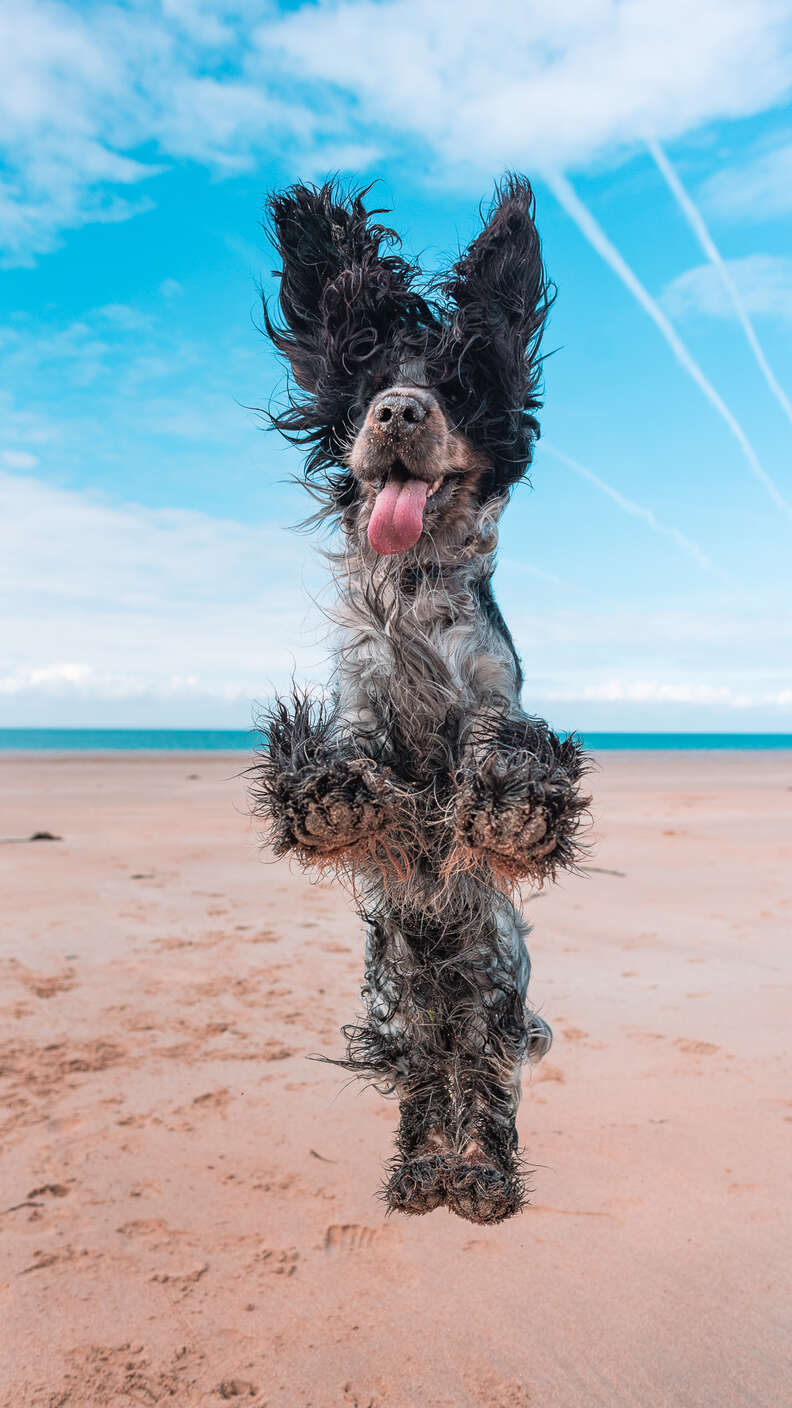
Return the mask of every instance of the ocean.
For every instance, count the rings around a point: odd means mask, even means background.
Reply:
[[[143,751],[167,752],[220,751],[248,752],[261,742],[261,736],[252,730],[148,729],[0,728],[0,751],[128,752]],[[642,732],[592,732],[580,735],[590,751],[633,750],[709,751],[733,749],[750,751],[792,749],[792,733],[664,733]]]

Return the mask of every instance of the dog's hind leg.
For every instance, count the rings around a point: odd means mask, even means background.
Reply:
[[[362,994],[366,1009],[364,1021],[344,1029],[348,1044],[346,1061],[339,1063],[370,1080],[385,1093],[396,1093],[400,1106],[400,1119],[383,1194],[388,1210],[417,1215],[431,1211],[444,1203],[451,1148],[447,1134],[450,1107],[448,1086],[449,1058],[446,1034],[440,1023],[441,1014],[418,952],[395,918],[367,917],[366,968]]]
[[[409,1081],[399,1084],[400,1121],[395,1140],[395,1152],[390,1162],[389,1173],[384,1189],[385,1200],[389,1211],[398,1211],[409,1214],[422,1214],[433,1210],[446,1202],[448,1177],[450,1169],[450,1148],[446,1131],[449,1117],[449,1098],[446,1083],[435,1074],[416,1090]]]
[[[465,923],[457,920],[441,928],[424,919],[382,912],[365,915],[367,939],[363,1021],[344,1028],[348,1055],[339,1064],[400,1098],[400,1121],[383,1194],[389,1211],[419,1215],[444,1205],[459,1215],[477,1223],[497,1223],[519,1211],[526,1200],[515,1123],[521,1090],[521,1066],[527,1060],[539,1060],[552,1043],[549,1026],[525,1003],[531,965],[525,945],[526,926],[504,895],[488,892],[473,902]],[[475,916],[476,941],[465,937]]]
[[[526,1191],[518,1148],[516,1116],[521,1094],[521,1067],[525,1060],[540,1060],[553,1040],[548,1025],[525,1004],[531,965],[525,945],[526,927],[511,905],[501,904],[496,917],[497,933],[489,955],[470,955],[464,976],[469,995],[457,1018],[453,1071],[450,1087],[453,1157],[446,1179],[447,1204],[460,1216],[477,1223],[497,1223],[517,1213],[525,1203]]]

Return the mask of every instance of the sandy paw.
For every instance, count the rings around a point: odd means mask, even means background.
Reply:
[[[284,794],[278,803],[273,803],[272,812],[277,828],[276,851],[296,850],[304,861],[311,862],[345,855],[368,848],[385,829],[394,807],[394,791],[388,777],[367,758],[334,759],[310,771],[296,776],[284,784]]]
[[[541,782],[532,777],[523,763],[494,754],[475,772],[464,779],[457,798],[455,824],[457,843],[464,850],[478,854],[488,861],[492,868],[510,879],[529,878],[540,881],[548,869],[548,859],[556,849],[557,839]]]
[[[525,1203],[525,1188],[520,1175],[489,1162],[471,1162],[459,1159],[454,1165],[448,1180],[447,1200],[449,1208],[459,1216],[469,1221],[483,1225],[497,1224],[520,1212]]]
[[[448,1156],[441,1154],[429,1154],[406,1159],[395,1166],[384,1188],[385,1201],[389,1211],[396,1211],[410,1215],[420,1215],[430,1212],[443,1205],[446,1200],[446,1183],[449,1167]]]

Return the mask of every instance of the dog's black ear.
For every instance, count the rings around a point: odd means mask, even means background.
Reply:
[[[296,384],[306,396],[291,395],[289,409],[273,419],[274,424],[297,443],[314,446],[305,468],[309,477],[323,473],[336,487],[341,481],[326,472],[338,462],[354,411],[364,405],[421,338],[421,329],[432,319],[427,304],[412,288],[418,270],[392,250],[400,243],[395,231],[373,220],[383,210],[367,211],[363,203],[368,189],[346,192],[330,181],[320,187],[297,185],[270,198],[268,205],[272,236],[282,260],[279,302],[283,325],[277,326],[264,308],[265,328],[279,352],[288,357]]]
[[[491,460],[494,468],[483,487],[488,494],[506,489],[523,475],[529,463],[539,428],[535,414],[541,404],[537,394],[541,378],[540,341],[547,314],[555,296],[555,287],[546,278],[534,216],[535,202],[531,186],[525,178],[509,174],[499,185],[482,231],[438,285],[445,302],[445,328],[432,357],[433,384],[437,385],[456,423]]]
[[[278,329],[267,319],[267,330],[279,351],[288,357],[300,388],[315,393],[324,373],[328,354],[325,294],[345,273],[376,265],[381,243],[396,243],[396,233],[381,227],[370,227],[362,199],[366,192],[352,193],[347,197],[330,181],[321,187],[298,185],[269,197],[268,206],[272,237],[282,261],[279,303],[286,328]]]

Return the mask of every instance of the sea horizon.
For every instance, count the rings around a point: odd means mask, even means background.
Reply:
[[[261,744],[263,735],[256,729],[144,728],[0,728],[0,752],[52,751],[77,752],[248,752]],[[717,731],[700,732],[620,731],[591,730],[577,732],[584,746],[594,752],[622,750],[653,751],[792,750],[792,732],[758,732],[752,733]]]

